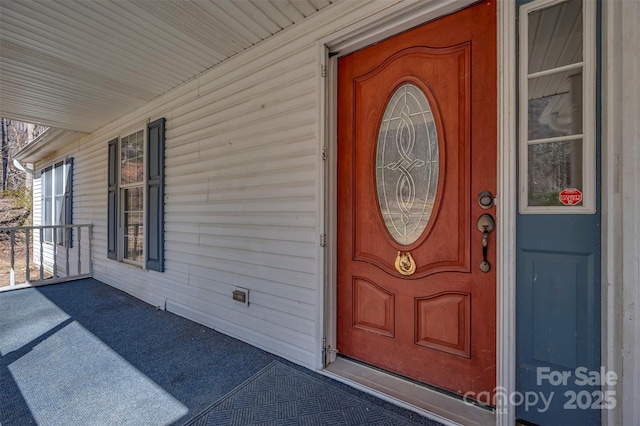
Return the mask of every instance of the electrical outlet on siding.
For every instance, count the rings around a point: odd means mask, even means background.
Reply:
[[[232,295],[233,300],[246,306],[249,306],[249,290],[244,288],[236,287],[233,292]]]

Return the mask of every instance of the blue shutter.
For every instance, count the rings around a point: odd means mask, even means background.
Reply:
[[[148,124],[147,133],[147,159],[146,182],[147,187],[146,208],[146,265],[148,269],[163,272],[164,268],[164,169],[165,119],[162,118]]]
[[[53,225],[53,215],[52,211],[53,207],[53,191],[54,183],[52,177],[53,166],[50,166],[42,170],[41,177],[41,225]],[[53,231],[50,227],[46,229],[42,230],[42,240],[46,242],[53,242]],[[47,191],[49,191],[49,196],[47,196]]]
[[[109,259],[117,260],[117,229],[118,207],[118,181],[117,177],[118,165],[118,138],[111,140],[108,144],[108,209],[107,232],[107,255]]]

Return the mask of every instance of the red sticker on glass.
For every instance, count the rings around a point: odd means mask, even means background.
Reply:
[[[559,193],[559,199],[562,204],[570,206],[578,204],[582,201],[582,192],[576,188],[567,188]]]

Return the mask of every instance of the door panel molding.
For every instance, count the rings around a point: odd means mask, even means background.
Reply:
[[[353,309],[353,319],[352,323],[354,327],[388,337],[395,337],[395,294],[384,289],[376,284],[372,281],[366,278],[355,276],[353,279],[352,285],[353,291],[352,299]],[[382,315],[376,315],[376,312],[382,312]]]
[[[464,292],[443,292],[426,297],[416,298],[415,308],[418,325],[416,332],[416,344],[466,358],[471,358],[471,294]],[[434,328],[432,324],[438,324]]]
[[[426,96],[432,108],[438,136],[440,167],[437,196],[429,223],[416,242],[405,246],[397,242],[385,231],[384,238],[388,244],[382,257],[370,250],[373,244],[372,235],[357,231],[368,225],[373,211],[381,227],[385,227],[375,193],[371,193],[370,180],[361,178],[369,164],[358,164],[353,144],[351,167],[356,175],[352,194],[353,212],[353,260],[361,260],[372,264],[393,276],[402,277],[394,267],[396,251],[411,251],[424,243],[428,244],[430,238],[440,239],[439,250],[429,253],[429,257],[416,259],[417,269],[410,279],[419,279],[436,273],[449,272],[470,272],[470,252],[469,217],[471,196],[469,167],[470,161],[470,121],[469,117],[471,89],[470,74],[470,43],[464,43],[460,45],[436,48],[412,47],[392,55],[373,70],[354,79],[355,115],[360,118],[360,99],[385,106],[394,89],[387,94],[366,91],[364,84],[374,77],[383,78],[383,72],[393,67],[390,60],[424,60],[437,61],[443,64],[453,63],[458,67],[459,78],[455,81],[459,86],[448,88],[448,92],[462,94],[458,104],[448,109],[456,110],[460,127],[445,127],[441,118],[441,109],[431,87],[418,76],[408,75],[390,85],[396,87],[406,82],[416,84]],[[357,129],[353,129],[353,139],[366,138],[377,140],[377,133],[385,107],[380,107],[374,116],[364,118],[368,124],[364,128],[364,134],[358,134]],[[446,146],[447,138],[455,138],[459,141],[451,144],[458,149]],[[372,145],[365,147],[373,158],[376,146]],[[458,223],[453,233],[448,224]],[[458,194],[457,201],[450,200],[451,194]],[[449,202],[443,205],[442,200],[446,197]],[[437,220],[442,217],[446,223]],[[367,58],[372,61],[377,58]]]

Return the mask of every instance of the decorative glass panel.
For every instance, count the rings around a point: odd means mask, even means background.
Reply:
[[[428,223],[432,213],[438,185],[439,167],[439,153],[437,132],[431,107],[424,93],[414,84],[404,84],[397,89],[386,107],[379,129],[376,158],[376,185],[379,204],[385,225],[394,239],[400,244],[409,245],[415,242],[422,234]]]

